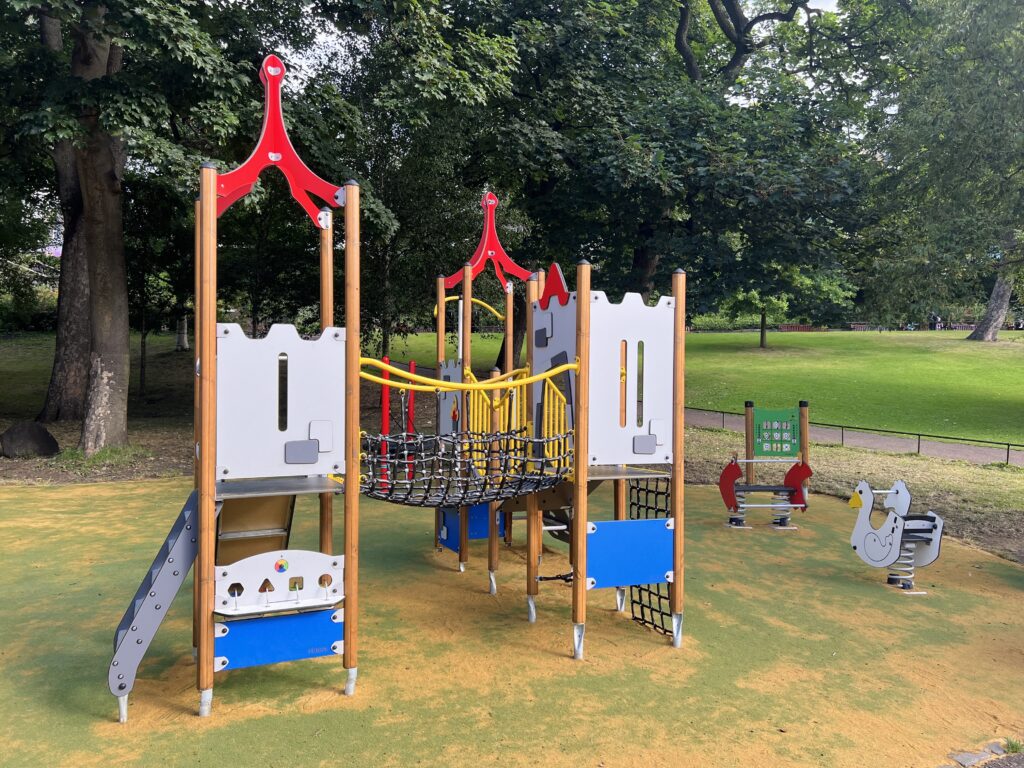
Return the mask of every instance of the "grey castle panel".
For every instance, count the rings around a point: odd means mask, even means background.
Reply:
[[[249,339],[238,324],[217,324],[217,475],[219,480],[328,474],[344,472],[344,403],[345,381],[345,328],[328,328],[316,340],[303,340],[292,325],[274,325],[263,339]],[[303,464],[286,460],[286,444],[318,442],[314,435],[331,436],[330,440],[321,441],[314,457],[303,453]],[[282,424],[279,399],[286,392],[286,419]],[[279,388],[283,368],[286,372],[286,390]]]

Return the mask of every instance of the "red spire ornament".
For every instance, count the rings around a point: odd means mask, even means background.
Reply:
[[[498,280],[504,290],[509,290],[505,272],[524,281],[529,278],[530,272],[517,264],[506,253],[499,240],[495,224],[495,210],[499,203],[497,198],[492,192],[486,192],[480,202],[484,212],[484,225],[480,241],[473,255],[469,261],[472,279],[476,278],[489,262],[493,265]],[[445,288],[450,290],[462,281],[462,269],[459,270],[445,279]]]
[[[218,216],[222,215],[231,205],[251,191],[263,169],[269,166],[277,167],[286,178],[292,195],[319,228],[324,226],[318,216],[320,210],[309,195],[314,195],[332,207],[344,205],[344,188],[324,180],[307,167],[291,144],[284,121],[281,99],[281,88],[285,73],[284,63],[275,55],[271,54],[264,59],[260,69],[260,77],[265,89],[265,104],[262,131],[256,147],[246,161],[236,169],[218,176]]]

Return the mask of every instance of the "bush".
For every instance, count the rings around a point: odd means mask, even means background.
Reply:
[[[57,293],[47,288],[40,287],[24,291],[14,291],[10,293],[0,294],[0,331],[6,332],[17,331],[55,331],[57,323]]]
[[[722,331],[746,329],[756,329],[760,327],[760,313],[743,313],[735,315],[728,313],[717,312],[698,315],[691,318],[691,329],[699,331]],[[768,314],[767,322],[769,329],[783,323],[788,322],[787,318]]]

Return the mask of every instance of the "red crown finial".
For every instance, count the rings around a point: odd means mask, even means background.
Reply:
[[[482,196],[481,205],[484,211],[484,224],[480,241],[469,263],[472,269],[471,273],[472,279],[476,278],[489,261],[493,265],[497,278],[504,289],[509,290],[505,272],[524,281],[529,278],[530,272],[516,264],[507,254],[501,244],[496,231],[495,218],[495,210],[499,203],[498,199],[493,193],[488,191]],[[449,290],[460,283],[462,279],[462,269],[445,279],[445,287]]]
[[[218,176],[218,217],[235,202],[251,191],[263,169],[271,165],[277,167],[287,179],[291,193],[317,226],[321,226],[318,218],[319,208],[310,196],[314,195],[334,208],[344,203],[342,187],[326,182],[306,166],[291,144],[284,121],[281,99],[281,88],[286,72],[283,62],[276,55],[270,54],[263,60],[259,75],[265,90],[265,104],[262,131],[256,146],[249,158],[236,169]]]

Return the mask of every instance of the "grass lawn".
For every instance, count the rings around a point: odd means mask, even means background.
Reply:
[[[812,421],[1022,443],[1024,438],[1024,332],[1003,332],[997,344],[964,342],[965,332],[929,332],[771,333],[767,350],[758,349],[756,333],[698,333],[687,336],[687,406],[739,412],[748,398],[767,406],[795,405],[801,399],[810,400]],[[52,361],[53,336],[43,334],[28,334],[0,341],[0,362],[4,370],[4,392],[0,400],[0,420],[33,417],[41,406]],[[150,362],[146,399],[134,398],[129,412],[135,417],[191,417],[190,355],[173,353],[173,335],[150,336]],[[434,367],[435,335],[424,332],[394,341],[391,358],[402,363],[414,358],[420,366]],[[496,358],[501,339],[498,334],[479,334],[474,342],[474,367],[486,372]],[[138,339],[133,337],[133,392],[137,391]],[[449,356],[455,355],[455,345],[449,344]]]
[[[810,401],[812,421],[1022,443],[1024,431],[1024,332],[1001,332],[1001,342],[987,344],[964,341],[965,332],[774,333],[769,335],[769,349],[759,350],[756,333],[690,334],[687,341],[687,406],[740,412],[746,399],[768,406],[796,405],[801,398]]]
[[[359,688],[354,699],[339,695],[345,677],[338,661],[329,658],[218,674],[212,718],[198,720],[190,644],[190,581],[175,600],[140,672],[126,726],[119,725],[105,679],[114,628],[190,487],[185,479],[56,487],[0,487],[0,535],[6,543],[0,585],[10,597],[0,605],[0,747],[5,765],[54,767],[235,765],[458,766],[808,766],[856,768],[871,764],[929,768],[949,762],[946,754],[1024,732],[1024,616],[1019,609],[1024,568],[950,541],[938,563],[920,573],[927,597],[909,598],[883,586],[884,573],[866,566],[848,550],[852,513],[843,502],[819,497],[791,535],[766,529],[764,514],[753,531],[727,530],[715,489],[687,488],[686,624],[683,650],[615,613],[611,590],[590,591],[586,660],[570,660],[570,589],[554,581],[542,584],[536,625],[525,622],[523,526],[512,549],[502,549],[498,596],[488,596],[484,542],[475,542],[468,571],[458,575],[453,553],[432,553],[432,512],[363,501],[361,548],[361,627]],[[298,510],[294,546],[313,547],[316,533],[315,499],[304,498]],[[545,554],[544,575],[568,570],[561,548]],[[609,516],[609,494],[597,491],[594,516]]]

